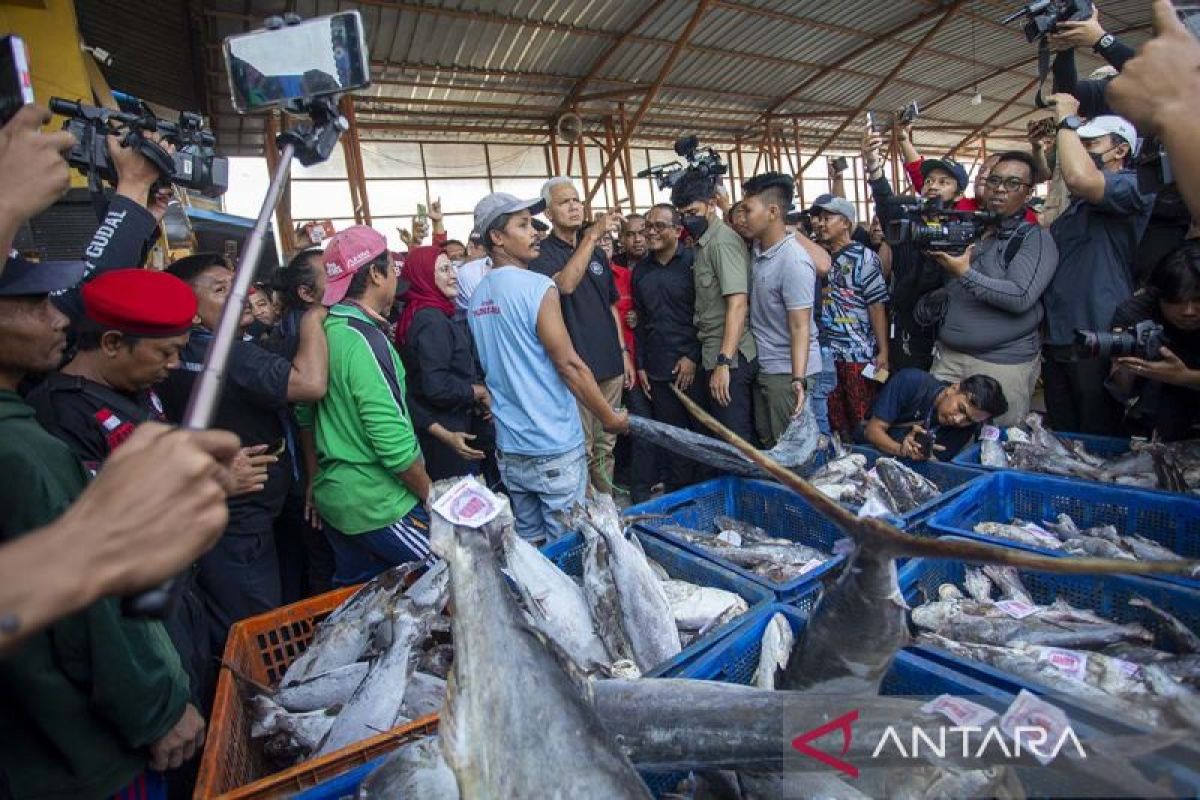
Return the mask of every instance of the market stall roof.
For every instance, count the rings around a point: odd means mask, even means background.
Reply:
[[[264,17],[290,10],[307,17],[360,8],[369,40],[374,85],[357,97],[357,118],[363,140],[426,139],[544,142],[558,117],[573,110],[582,117],[584,135],[604,140],[606,117],[620,139],[622,109],[634,143],[664,143],[693,132],[710,144],[759,143],[768,129],[793,145],[798,140],[806,157],[821,150],[854,150],[866,110],[889,115],[915,100],[921,106],[924,141],[949,149],[984,132],[998,142],[1022,143],[1026,121],[1039,113],[1032,100],[1036,77],[1037,48],[1026,41],[1019,24],[999,24],[1019,6],[1002,0],[494,0],[364,1],[355,3],[332,0],[202,0],[198,9],[204,36],[205,91],[222,151],[233,156],[261,154],[263,118],[236,116],[230,104],[219,44],[225,36],[260,27]],[[1100,16],[1105,28],[1136,47],[1150,35],[1150,4],[1142,0],[1106,0]],[[1104,64],[1092,53],[1078,53],[1079,72],[1083,75]]]

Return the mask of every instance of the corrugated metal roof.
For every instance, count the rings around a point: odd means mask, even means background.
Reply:
[[[952,5],[944,0],[687,0],[503,0],[198,0],[208,74],[203,82],[225,153],[260,153],[262,120],[235,117],[228,103],[219,46],[222,37],[261,25],[263,17],[291,8],[304,17],[361,8],[377,84],[365,93],[357,114],[373,139],[412,137],[525,141],[540,138],[573,90],[587,134],[603,138],[606,117],[615,126],[619,102],[632,118],[649,87],[662,83],[633,138],[659,147],[671,136],[693,132],[726,148],[735,140],[758,142],[768,110],[787,122],[796,115],[805,147],[821,143],[848,118],[852,122],[831,147],[852,150],[859,135],[858,117],[866,109],[888,114],[916,99],[924,108],[922,143],[952,147],[991,118],[991,139],[1021,140],[1025,119],[1036,113],[1031,97],[1021,96],[1036,73],[1036,48],[1026,42],[1018,24],[999,26],[1010,4],[996,0],[966,0],[911,59],[910,51]],[[1105,0],[1101,21],[1135,47],[1148,36],[1150,9],[1145,0]],[[667,76],[661,70],[702,1],[708,8]],[[1090,52],[1077,55],[1081,75],[1101,64]],[[977,86],[984,99],[978,106],[970,102]]]

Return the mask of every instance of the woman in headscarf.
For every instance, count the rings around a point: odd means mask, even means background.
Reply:
[[[434,480],[476,473],[485,453],[471,446],[474,417],[488,415],[491,398],[476,368],[469,332],[465,321],[454,321],[458,288],[456,272],[450,259],[436,247],[419,246],[409,250],[403,276],[410,286],[403,296],[405,306],[396,327],[396,339],[407,373],[406,382],[410,406],[415,406],[413,420],[431,419],[430,425],[418,425],[417,431],[429,476]]]

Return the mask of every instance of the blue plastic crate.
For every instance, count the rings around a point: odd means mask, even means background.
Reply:
[[[774,594],[761,584],[699,556],[682,547],[641,532],[638,536],[646,555],[661,565],[671,577],[699,585],[712,587],[732,592],[742,597],[747,603],[751,611],[774,601]],[[569,575],[577,577],[582,576],[582,559],[586,544],[581,534],[572,533],[544,547],[542,552],[557,566]],[[672,676],[704,650],[708,642],[724,635],[738,623],[739,617],[693,641],[674,658],[648,673],[648,677]]]
[[[293,796],[293,800],[340,800],[344,798],[351,800],[358,797],[358,790],[362,782],[387,759],[389,755],[383,755],[369,761],[349,771],[331,778],[315,786]]]
[[[905,460],[904,464],[932,482],[941,490],[942,494],[938,497],[901,516],[906,531],[916,534],[929,534],[928,521],[934,512],[959,493],[965,485],[987,473],[979,468],[933,460],[918,462]],[[851,451],[866,456],[868,469],[874,466],[876,460],[882,456],[881,452],[873,448],[865,446],[853,446]]]
[[[1001,713],[1010,705],[1024,687],[1036,692],[1037,688],[1018,681],[994,679],[995,670],[975,670],[970,665],[932,648],[910,647],[899,652],[881,685],[880,694],[895,696],[937,696],[943,694],[968,697]],[[736,628],[719,641],[710,644],[705,654],[682,671],[678,677],[749,685],[758,666],[762,636],[768,623],[776,613],[782,614],[791,625],[798,643],[808,616],[792,606],[776,603],[745,616]],[[1181,796],[1200,796],[1200,773],[1195,772],[1194,752],[1166,751],[1139,759],[1136,763],[1151,781],[1168,777]],[[1086,709],[1064,706],[1059,695],[1050,700],[1064,708],[1083,743],[1094,735],[1121,735],[1137,731],[1124,723]],[[915,560],[901,573],[910,575],[910,582],[930,566],[955,565],[951,562],[934,562]],[[1166,589],[1161,586],[1145,588],[1147,597],[1158,603]],[[1062,785],[1062,795],[1071,796],[1072,785]],[[961,578],[962,565],[958,564],[958,577]],[[941,575],[954,575],[951,569]]]
[[[1002,538],[986,536],[972,531],[975,524],[987,521],[1008,523],[1017,518],[1031,522],[1054,521],[1059,513],[1068,513],[1080,529],[1111,524],[1122,534],[1137,534],[1163,545],[1185,558],[1200,559],[1200,497],[1070,480],[1026,473],[1005,471],[994,473],[972,484],[937,510],[928,521],[929,527],[938,535],[956,535],[1050,555],[1064,555],[1058,551],[1024,545]],[[1183,577],[1163,576],[1153,579],[1189,586],[1197,586],[1197,581]]]
[[[707,551],[661,530],[663,525],[673,523],[702,531],[712,531],[716,515],[725,515],[760,527],[772,536],[797,542],[831,552],[835,542],[844,537],[840,529],[795,492],[777,483],[729,476],[700,483],[627,509],[626,515],[659,514],[663,517],[639,522],[638,527],[768,588],[780,600],[797,603],[802,607],[811,607],[823,576],[841,567],[844,556],[832,557],[819,567],[791,581],[782,583],[773,582]]]

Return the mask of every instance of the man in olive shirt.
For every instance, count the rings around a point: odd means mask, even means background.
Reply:
[[[755,441],[753,414],[753,386],[758,370],[756,347],[747,322],[748,314],[750,255],[742,238],[716,215],[716,189],[712,179],[698,172],[688,170],[672,189],[672,201],[682,214],[682,223],[694,242],[695,322],[701,344],[702,366],[707,376],[711,413],[726,426],[748,441]]]

